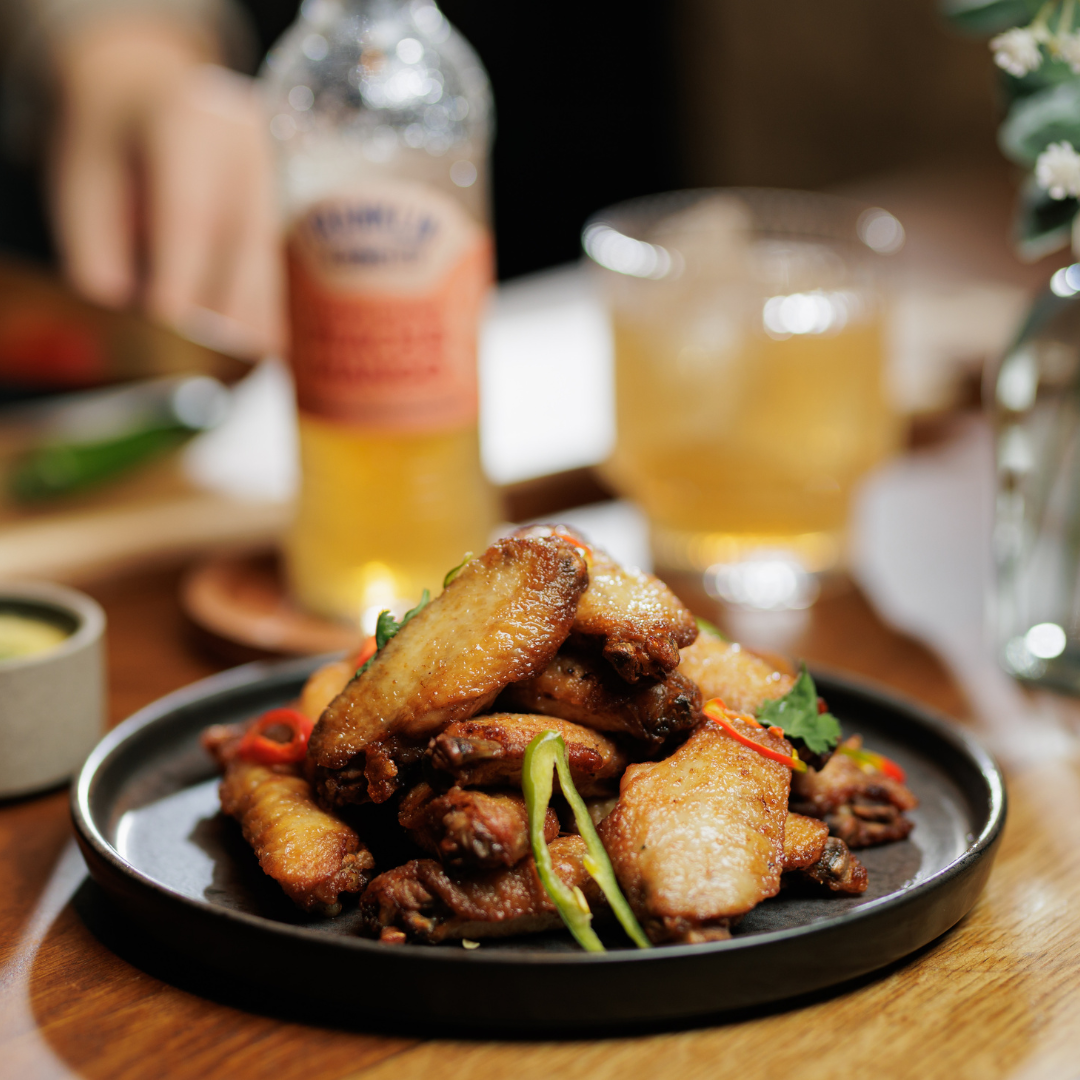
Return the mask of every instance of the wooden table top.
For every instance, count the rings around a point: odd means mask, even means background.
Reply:
[[[754,1078],[883,1077],[1073,1080],[1080,1065],[1074,1036],[1080,1027],[1080,778],[1077,761],[1035,759],[1036,764],[1006,763],[1011,801],[1008,828],[988,888],[969,916],[937,942],[878,978],[825,995],[800,1008],[775,1008],[735,1022],[624,1038],[547,1042],[449,1040],[366,1029],[361,1016],[353,1032],[263,1016],[179,989],[125,962],[90,933],[70,901],[85,872],[72,846],[66,790],[0,806],[0,1002],[0,1076],[210,1080],[214,1078],[443,1078],[652,1077],[735,1076]],[[92,587],[110,617],[111,714],[114,722],[165,692],[211,673],[221,665],[198,651],[176,605],[177,570],[145,570]],[[799,648],[809,659],[859,672],[908,693],[964,721],[966,704],[940,664],[923,647],[886,629],[856,591],[819,603]]]

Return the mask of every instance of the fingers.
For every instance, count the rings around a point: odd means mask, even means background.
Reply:
[[[55,236],[64,270],[74,287],[90,299],[109,307],[121,307],[133,301],[136,286],[132,174],[124,143],[107,125],[62,125],[54,141],[49,164],[49,194]]]
[[[263,118],[249,81],[219,68],[206,66],[193,70],[183,86],[164,105],[147,136],[149,280],[145,298],[151,314],[227,351],[259,354],[278,345],[278,261],[271,164],[263,130]]]
[[[132,302],[138,285],[136,236],[138,183],[134,171],[140,122],[182,73],[207,56],[209,47],[165,20],[104,14],[76,34],[62,35],[49,56],[57,79],[58,119],[48,162],[49,196],[57,245],[71,282],[91,299],[116,306]]]

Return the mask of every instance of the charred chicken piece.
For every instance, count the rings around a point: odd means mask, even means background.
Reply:
[[[834,892],[861,893],[867,889],[868,879],[866,870],[841,839],[830,836],[828,826],[820,820],[789,812],[785,824],[783,852],[783,871],[795,875],[802,881],[821,885]]]
[[[467,790],[456,786],[441,794],[423,781],[407,793],[401,802],[398,819],[402,827],[409,831],[417,844],[449,867],[497,868],[513,866],[529,853],[528,814],[524,799],[519,792]],[[555,811],[549,807],[545,819],[545,838],[549,843],[559,835],[559,822]]]
[[[461,938],[478,939],[533,933],[561,927],[561,919],[541,884],[531,855],[512,868],[477,872],[449,871],[433,859],[414,860],[374,878],[360,899],[366,932],[394,944],[409,939],[432,943]],[[606,900],[583,866],[586,845],[580,836],[563,836],[551,841],[550,848],[554,870],[568,886],[581,888],[594,915],[606,911]]]
[[[530,742],[543,731],[551,730],[561,735],[566,744],[572,778],[580,794],[586,796],[610,793],[627,760],[622,750],[603,734],[557,718],[530,714],[496,713],[453,723],[431,741],[430,764],[435,773],[454,778],[453,782],[462,787],[491,786],[513,786],[520,789],[524,754]]]
[[[868,875],[865,868],[842,839],[831,835],[827,840],[821,856],[817,862],[799,872],[805,880],[811,881],[834,892],[856,894],[864,892],[868,885]]]
[[[243,731],[233,727],[214,727],[205,732],[203,743],[225,771],[219,794],[223,811],[239,821],[245,840],[251,845],[264,872],[278,882],[286,894],[308,914],[334,915],[340,911],[339,894],[361,892],[373,875],[374,859],[352,828],[317,805],[310,784],[299,773],[299,766],[289,765],[266,766],[242,759],[235,754]]]
[[[542,673],[506,688],[497,703],[509,709],[555,716],[600,731],[625,733],[657,749],[672,734],[689,729],[698,721],[702,698],[698,687],[679,672],[674,672],[661,682],[646,678],[632,684],[625,682],[602,659],[564,647]]]
[[[625,681],[633,683],[645,677],[662,680],[680,664],[679,649],[691,644],[697,635],[697,626],[693,616],[664,583],[654,576],[635,569],[624,569],[601,550],[591,546],[575,531],[563,526],[528,526],[517,531],[516,536],[564,536],[568,544],[579,543],[589,563],[589,586],[582,597],[573,626],[573,640],[590,648],[599,647],[603,655]]]
[[[734,739],[714,723],[699,724],[685,744],[666,760],[628,766],[622,780],[618,805],[598,828],[623,890],[649,937],[655,942],[694,942],[727,936],[731,921],[778,892],[783,865],[784,831],[791,774],[788,768]],[[791,745],[781,737],[731,714],[727,718],[742,735],[774,751],[790,756]]]
[[[569,632],[588,576],[584,560],[570,544],[552,539],[511,538],[499,541],[464,567],[443,593],[417,614],[378,652],[369,668],[351,681],[324,711],[309,741],[308,760],[315,769],[320,793],[331,803],[365,800],[386,801],[398,787],[396,754],[372,752],[395,737],[406,747],[423,741],[452,721],[468,717],[488,706],[506,684],[526,678],[546,668]],[[335,782],[333,773],[348,769],[352,775],[351,783]]]
[[[791,805],[793,811],[825,820],[833,835],[844,841],[849,848],[861,848],[904,839],[915,825],[904,813],[918,806],[918,800],[904,784],[880,771],[861,764],[841,753],[835,753],[821,770],[810,769],[794,778]],[[841,744],[859,750],[862,745],[862,736],[854,735]]]
[[[755,716],[765,702],[782,697],[792,689],[795,679],[793,675],[776,670],[772,664],[737,644],[720,639],[707,632],[702,632],[691,646],[683,649],[679,671],[698,685],[705,699],[720,698],[730,710]]]

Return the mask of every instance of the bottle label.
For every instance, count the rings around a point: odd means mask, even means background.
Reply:
[[[416,182],[370,183],[316,202],[293,224],[288,241],[289,306],[291,329],[291,358],[300,409],[328,419],[387,430],[414,431],[462,426],[475,422],[478,410],[477,365],[478,333],[483,304],[492,279],[492,248],[489,235],[451,196]]]

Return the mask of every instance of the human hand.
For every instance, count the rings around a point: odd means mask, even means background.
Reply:
[[[251,80],[213,64],[213,46],[165,23],[111,20],[56,48],[60,111],[49,154],[50,205],[61,259],[72,284],[89,298],[116,308],[138,302],[150,314],[192,337],[228,351],[255,356],[281,347],[281,272],[271,164],[263,115]]]

